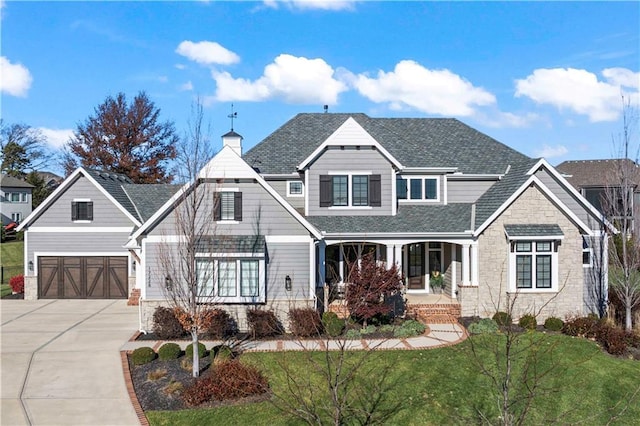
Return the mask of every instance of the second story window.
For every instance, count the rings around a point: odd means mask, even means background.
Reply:
[[[320,175],[320,207],[380,207],[382,204],[381,183],[381,175],[359,174],[338,174],[334,175]]]
[[[300,197],[304,196],[303,186],[303,182],[301,181],[288,181],[287,184],[287,196],[292,197]]]
[[[439,177],[414,177],[408,178],[398,177],[396,180],[397,198],[401,200],[422,201],[439,201]]]
[[[73,200],[71,208],[71,217],[72,221],[93,221],[93,202],[88,200]]]
[[[25,193],[13,192],[15,193],[7,193],[4,200],[14,203],[26,203],[28,200],[28,195],[29,194]]]
[[[214,221],[242,221],[242,192],[232,191],[221,191],[214,194]]]

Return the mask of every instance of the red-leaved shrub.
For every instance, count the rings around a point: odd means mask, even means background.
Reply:
[[[313,308],[294,308],[289,310],[288,317],[289,317],[291,333],[296,336],[302,337],[319,336],[322,332],[322,323],[321,318],[317,310]]]
[[[182,392],[182,397],[185,403],[190,406],[197,406],[212,400],[219,401],[238,399],[262,394],[268,391],[269,387],[267,380],[260,371],[253,367],[243,364],[236,360],[228,360],[215,365],[213,367],[207,375],[196,380]]]
[[[625,353],[627,346],[627,335],[623,329],[610,325],[605,325],[599,328],[597,339],[602,345],[607,352],[613,355],[621,355]]]
[[[218,340],[218,339],[222,339],[231,335],[235,332],[234,322],[228,312],[222,309],[210,309],[210,322],[209,326],[204,333],[205,337]]]
[[[14,293],[20,293],[20,294],[24,293],[24,276],[22,275],[18,275],[13,277],[9,280],[9,284],[11,288]]]
[[[254,338],[267,337],[282,334],[282,326],[272,310],[265,310],[250,308],[247,311],[247,319],[249,327]]]

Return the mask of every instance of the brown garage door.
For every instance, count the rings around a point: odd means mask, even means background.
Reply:
[[[42,257],[38,258],[38,292],[39,298],[48,299],[84,299],[88,298],[105,299],[116,299],[127,298],[128,289],[127,270],[128,262],[127,257]]]

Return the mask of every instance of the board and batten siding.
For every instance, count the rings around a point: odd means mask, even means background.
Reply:
[[[133,222],[124,214],[122,210],[111,201],[94,185],[84,176],[79,175],[76,181],[71,184],[36,220],[29,225],[31,227],[68,227],[66,226],[93,228],[94,227],[116,227],[133,226]],[[80,223],[72,221],[71,216],[71,207],[74,199],[85,199],[93,201],[93,220],[88,223]],[[127,243],[125,239],[121,244]]]
[[[46,253],[50,256],[63,256],[71,254],[75,256],[90,256],[94,253],[100,254],[109,253],[110,255],[127,256],[129,255],[128,251],[122,247],[128,241],[129,233],[117,232],[102,232],[98,233],[86,232],[70,232],[66,233],[56,232],[39,232],[35,230],[28,230],[26,239],[27,249],[25,264],[30,261],[34,261],[34,272],[37,271],[37,265],[33,255],[36,253]]]
[[[345,215],[351,216],[364,215],[392,215],[394,200],[393,196],[393,186],[395,182],[395,174],[389,161],[377,150],[369,146],[362,146],[359,150],[347,145],[344,149],[334,146],[330,146],[310,166],[307,180],[309,199],[308,216]],[[351,173],[357,175],[359,171],[381,176],[381,206],[362,209],[342,207],[338,208],[328,207],[320,207],[320,176],[342,172]]]
[[[237,183],[229,181],[219,184],[206,183],[211,186],[206,197],[206,204],[201,207],[202,212],[212,212],[214,191],[235,190],[242,192],[242,221],[233,224],[213,223],[211,227],[211,234],[227,235],[309,235],[309,231],[297,220],[272,196],[257,182],[241,181]],[[149,231],[148,235],[171,235],[176,233],[175,214],[173,210],[158,224]]]
[[[310,260],[310,243],[279,243],[267,243],[265,259],[266,285],[266,303],[276,300],[305,300],[310,298]],[[165,243],[147,242],[145,246],[146,276],[145,281],[145,299],[152,300],[161,300],[165,298],[161,287],[164,283],[164,275],[161,258],[161,251],[170,249],[171,243]],[[288,274],[292,281],[292,291],[285,290],[285,279]]]
[[[480,181],[462,180],[447,180],[447,203],[473,203],[489,189],[495,182],[487,180]]]

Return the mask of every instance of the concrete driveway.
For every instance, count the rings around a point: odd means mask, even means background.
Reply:
[[[128,307],[125,300],[29,300],[0,300],[1,318],[1,348],[0,352],[1,374],[1,406],[0,425],[140,425],[130,401],[123,376],[119,350],[136,329],[138,311],[137,307]]]

